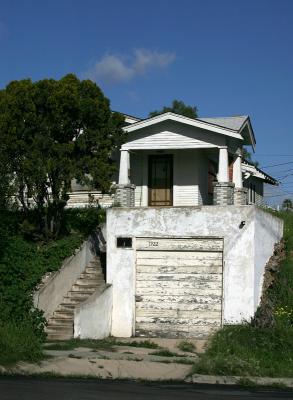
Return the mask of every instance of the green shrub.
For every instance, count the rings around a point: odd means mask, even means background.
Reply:
[[[0,322],[0,365],[7,365],[12,364],[18,361],[23,361],[36,362],[42,358],[42,346],[40,338],[35,334],[33,326],[28,322],[17,323],[15,322]]]
[[[195,351],[195,347],[193,343],[186,341],[181,341],[178,345],[177,347],[182,351],[187,352],[193,352]]]
[[[105,210],[98,207],[88,207],[81,209],[69,209],[65,211],[63,224],[67,232],[74,230],[80,232],[85,235],[89,235],[97,228],[99,224],[105,222]]]
[[[282,376],[293,377],[293,329],[278,326],[274,328],[265,329],[253,327],[248,324],[247,325],[227,326],[215,334],[210,343],[206,352],[200,356],[199,361],[195,364],[193,372],[197,373],[223,375],[262,376]]]

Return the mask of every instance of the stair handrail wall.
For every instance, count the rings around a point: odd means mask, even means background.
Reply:
[[[39,289],[34,294],[34,306],[44,312],[44,317],[48,320],[53,314],[56,309],[62,302],[64,297],[68,292],[81,274],[89,264],[95,258],[99,251],[99,246],[96,233],[94,233],[77,249],[73,255],[64,260],[60,269],[51,275]]]

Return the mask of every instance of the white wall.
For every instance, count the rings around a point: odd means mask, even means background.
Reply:
[[[207,202],[208,162],[208,158],[204,150],[170,150],[163,153],[166,154],[173,154],[173,206],[196,206]],[[132,151],[130,158],[130,168],[131,172],[130,181],[136,186],[135,193],[135,207],[144,207],[148,206],[148,156],[151,154],[159,154],[151,151]]]
[[[272,253],[274,243],[281,239],[283,226],[280,220],[272,216],[268,216],[261,210],[253,206],[205,206],[201,207],[135,208],[130,209],[114,208],[107,211],[107,282],[113,286],[112,336],[131,337],[134,331],[135,297],[135,265],[136,261],[135,244],[135,236],[142,236],[177,237],[184,236],[211,236],[224,238],[223,301],[223,323],[236,323],[250,319],[253,315],[259,300],[265,263]],[[133,249],[116,248],[116,236],[133,236]],[[240,227],[241,221],[245,222],[244,227]]]
[[[79,305],[76,305],[74,317],[74,337],[82,339],[90,338],[93,339],[102,339],[109,336],[111,332],[112,308],[113,300],[112,286],[108,285],[97,290],[89,299]]]
[[[64,297],[68,292],[89,263],[96,256],[92,250],[92,245],[90,239],[89,241],[84,242],[74,255],[66,259],[60,269],[53,274],[40,288],[34,295],[34,306],[44,311],[44,317],[47,319],[51,317],[59,304],[62,302]]]

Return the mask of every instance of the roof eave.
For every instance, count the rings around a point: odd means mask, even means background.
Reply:
[[[155,124],[155,123],[159,123],[168,120],[172,120],[172,121],[184,123],[191,126],[197,127],[218,133],[228,136],[233,137],[240,140],[244,140],[241,134],[234,130],[227,128],[221,127],[217,125],[196,119],[194,119],[177,114],[172,113],[168,112],[163,114],[143,120],[123,128],[125,132],[129,133]]]

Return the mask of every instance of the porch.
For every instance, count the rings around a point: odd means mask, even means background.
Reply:
[[[202,205],[241,205],[246,204],[246,191],[243,187],[241,165],[241,152],[238,148],[236,151],[226,146],[210,147],[205,148],[161,149],[121,149],[119,176],[116,194],[116,205],[131,207],[197,206]]]

